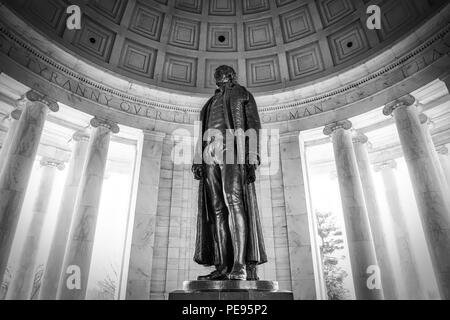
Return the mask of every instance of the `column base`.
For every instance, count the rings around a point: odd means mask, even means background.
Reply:
[[[196,281],[185,281],[183,284],[183,290],[176,290],[170,293],[169,294],[169,300],[293,300],[293,293],[289,291],[282,291],[278,290],[278,282],[274,281],[243,281],[229,280],[219,281],[200,280]]]

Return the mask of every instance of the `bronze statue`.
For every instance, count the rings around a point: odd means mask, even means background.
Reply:
[[[197,263],[207,266],[215,266],[215,270],[210,274],[198,277],[198,280],[258,280],[256,265],[267,262],[254,185],[255,171],[260,163],[259,152],[259,134],[261,126],[256,104],[253,96],[247,89],[237,83],[235,70],[228,66],[219,66],[214,75],[218,89],[201,110],[200,119],[202,126],[201,135],[197,146],[198,150],[192,169],[195,179],[200,180],[199,192],[196,244],[194,259]],[[240,140],[235,133],[241,130],[247,134]],[[218,140],[217,133],[222,137]]]

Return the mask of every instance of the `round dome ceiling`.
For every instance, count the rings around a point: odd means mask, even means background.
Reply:
[[[80,6],[82,14],[82,29],[76,31],[66,29],[66,8],[72,1],[55,0],[11,0],[6,3],[39,30],[74,54],[133,82],[186,93],[210,93],[215,87],[213,76],[214,69],[221,64],[228,64],[236,69],[240,83],[257,93],[284,90],[320,80],[332,74],[352,67],[379,52],[388,45],[403,36],[420,22],[437,10],[442,1],[399,0],[391,1],[376,1],[381,8],[382,29],[370,31],[366,26],[368,1],[362,0],[135,0],[117,0],[73,1]]]

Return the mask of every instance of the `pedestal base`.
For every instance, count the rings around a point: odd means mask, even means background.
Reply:
[[[239,281],[231,280],[217,281],[199,280],[197,281],[185,281],[183,284],[183,290],[177,290],[169,293],[169,300],[293,300],[293,294],[289,291],[282,291],[278,290],[278,283],[275,281]]]

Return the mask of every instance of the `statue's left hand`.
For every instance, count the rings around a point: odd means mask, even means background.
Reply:
[[[194,179],[198,180],[202,180],[203,174],[203,168],[202,164],[193,164],[191,170],[194,176]]]

